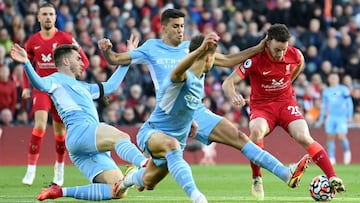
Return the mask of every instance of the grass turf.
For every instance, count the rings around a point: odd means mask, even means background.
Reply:
[[[199,188],[207,197],[210,202],[221,202],[225,203],[238,202],[257,202],[251,195],[250,191],[251,181],[251,173],[249,165],[226,165],[206,166],[192,165],[193,174],[196,182]],[[37,202],[36,198],[42,187],[46,187],[52,179],[54,169],[50,166],[38,166],[37,172],[37,176],[32,186],[22,185],[21,180],[26,170],[26,166],[0,166],[0,203],[6,202]],[[309,195],[308,187],[312,178],[323,173],[316,165],[310,164],[298,188],[292,189],[275,176],[263,169],[265,197],[264,203],[287,202],[314,202]],[[140,193],[135,189],[131,189],[127,197],[121,200],[103,201],[106,202],[141,203],[143,202],[156,203],[185,203],[190,202],[189,198],[185,194],[169,175],[160,183],[154,191],[145,191]],[[332,202],[336,203],[360,202],[360,190],[358,190],[360,183],[360,165],[356,164],[347,166],[341,165],[336,165],[335,169],[344,182],[348,192],[336,195]],[[66,166],[65,171],[65,187],[70,186],[85,185],[89,183],[80,172],[73,166]],[[55,200],[48,200],[44,202],[87,202],[82,200],[77,200],[70,198],[60,198]]]

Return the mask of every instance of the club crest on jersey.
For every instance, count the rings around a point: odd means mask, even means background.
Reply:
[[[55,48],[56,48],[58,43],[56,42],[52,44],[53,51]]]
[[[50,62],[51,60],[51,53],[47,54],[49,55],[41,54],[42,60],[44,62]]]

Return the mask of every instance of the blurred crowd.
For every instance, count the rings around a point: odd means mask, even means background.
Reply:
[[[126,41],[132,32],[141,39],[141,43],[148,39],[161,37],[160,15],[163,10],[169,8],[177,8],[186,13],[185,26],[185,39],[190,39],[192,36],[210,31],[216,31],[221,38],[217,51],[226,54],[236,53],[257,44],[263,37],[271,24],[282,23],[288,26],[292,34],[290,45],[299,48],[304,55],[306,64],[305,70],[294,83],[299,104],[310,126],[314,125],[320,113],[322,91],[327,85],[327,74],[335,71],[340,75],[342,83],[349,87],[354,103],[354,116],[351,127],[360,127],[360,0],[191,0],[48,0],[57,6],[57,28],[72,34],[89,58],[91,64],[82,76],[82,80],[89,82],[99,82],[107,80],[116,67],[108,64],[96,44],[99,39],[108,38],[113,42],[113,51],[120,52],[126,51]],[[14,43],[19,43],[22,47],[31,34],[39,31],[36,14],[40,0],[0,0],[0,125],[31,125],[33,120],[31,101],[21,99],[23,79],[23,65],[10,61],[9,50]],[[101,121],[116,125],[139,126],[145,121],[155,106],[155,94],[149,71],[145,65],[137,65],[130,69],[124,81],[117,92],[99,101],[95,101]],[[249,107],[238,108],[225,98],[221,88],[222,81],[232,72],[231,68],[215,67],[206,75],[204,103],[214,112],[228,118],[240,127],[248,127]],[[250,91],[249,81],[244,81],[235,88],[245,97],[249,97]]]

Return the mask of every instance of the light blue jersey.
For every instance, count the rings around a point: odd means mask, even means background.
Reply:
[[[324,90],[322,96],[322,107],[320,116],[319,121],[322,122],[326,117],[325,129],[328,134],[332,134],[334,135],[340,133],[347,133],[348,129],[348,123],[347,125],[348,119],[353,118],[353,103],[350,94],[349,90],[346,86],[342,85],[338,85],[335,87],[329,87]]]
[[[170,46],[164,43],[162,39],[149,39],[141,46],[134,50],[130,51],[130,54],[132,59],[131,63],[136,64],[147,64],[154,84],[155,90],[158,91],[160,86],[165,78],[169,76],[171,72],[176,66],[189,52],[189,47],[190,41],[183,41],[180,45],[176,47]]]
[[[169,77],[171,72],[176,66],[189,52],[189,41],[184,41],[176,47],[170,46],[164,43],[162,39],[149,39],[141,46],[134,50],[130,51],[130,54],[132,59],[131,63],[136,64],[147,64],[153,81],[157,96],[160,96],[158,92],[161,86],[165,79]],[[206,109],[204,105],[200,104],[194,115],[194,118],[197,123],[199,127],[197,136],[195,138],[205,144],[209,144],[208,137],[213,129],[223,117],[219,116]]]
[[[145,126],[149,126],[154,129],[162,132],[177,139],[180,144],[182,149],[184,148],[189,134],[194,113],[197,108],[201,104],[204,90],[204,75],[199,80],[191,71],[187,71],[187,78],[185,82],[179,83],[172,83],[169,76],[165,79],[163,85],[158,92],[157,104],[154,110],[144,125]],[[147,149],[145,145],[147,141],[149,133],[145,131],[140,130],[139,135],[137,135],[139,147],[144,150]]]
[[[98,99],[100,96],[100,89],[98,84],[91,84],[79,81],[63,73],[57,72],[45,77],[39,77],[29,61],[25,65],[25,69],[28,77],[32,85],[36,88],[49,94],[55,106],[67,129],[66,144],[70,157],[73,162],[88,179],[92,182],[96,175],[104,171],[118,168],[116,164],[108,153],[99,153],[96,146],[96,131],[99,124],[98,114],[92,99]],[[117,89],[124,78],[129,67],[119,67],[112,75],[107,82],[102,82],[104,95],[112,93]]]

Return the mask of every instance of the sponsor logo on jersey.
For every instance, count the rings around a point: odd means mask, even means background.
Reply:
[[[263,75],[267,75],[272,71],[263,71]]]
[[[51,53],[47,54],[49,55],[41,54],[42,61],[45,62],[50,62],[52,58],[51,55]]]

